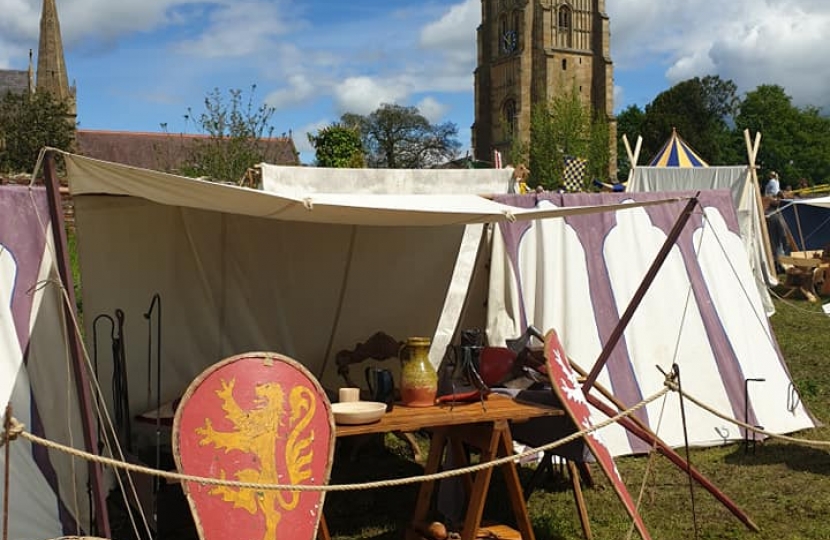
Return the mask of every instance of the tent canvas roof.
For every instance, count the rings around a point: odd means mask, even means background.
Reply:
[[[656,167],[708,167],[708,163],[703,160],[689,145],[689,144],[678,135],[674,128],[670,137],[661,149],[655,156],[649,164],[649,166]]]

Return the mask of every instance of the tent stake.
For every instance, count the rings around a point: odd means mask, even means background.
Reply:
[[[44,162],[44,177],[56,256],[55,263],[69,303],[62,302],[67,321],[77,320],[73,315],[73,308],[77,306],[69,260],[67,238],[55,162],[54,152],[46,151]],[[97,447],[97,439],[93,426],[88,376],[82,360],[82,352],[78,330],[68,322],[67,335],[81,412],[85,445],[89,452],[95,452]],[[103,490],[103,481],[101,465],[90,461],[88,465],[95,498],[95,522],[99,534],[108,538],[111,534],[106,503],[106,496]]]

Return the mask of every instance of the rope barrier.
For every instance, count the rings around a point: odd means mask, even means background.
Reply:
[[[465,467],[432,474],[354,484],[302,485],[243,482],[216,478],[195,476],[160,470],[121,461],[83,451],[42,438],[28,432],[21,428],[18,436],[33,443],[83,459],[112,467],[143,474],[153,475],[170,480],[244,489],[287,491],[317,491],[334,492],[375,489],[385,487],[390,487],[443,479],[463,475],[498,466],[556,448],[611,425],[630,415],[671,391],[667,383],[665,388],[628,409],[589,428],[584,429],[558,440],[524,452]],[[14,418],[13,423],[20,425]]]
[[[805,439],[772,433],[756,426],[751,425],[739,420],[730,417],[705,404],[705,403],[684,391],[682,395],[699,407],[719,418],[755,433],[774,439],[807,445],[807,446],[826,447],[830,448],[830,441],[824,441]]]
[[[723,420],[773,439],[819,447],[830,447],[830,441],[809,440],[772,433],[728,416],[707,405],[695,397],[684,391],[680,391],[677,384],[668,377],[665,383],[665,388],[631,407],[589,428],[583,429],[556,441],[512,455],[492,460],[487,462],[433,474],[353,484],[305,485],[279,484],[244,482],[197,476],[159,470],[114,459],[86,452],[39,437],[26,431],[24,426],[14,418],[11,419],[8,440],[12,441],[22,437],[30,442],[80,458],[115,468],[148,475],[154,475],[169,480],[256,490],[300,491],[341,491],[363,490],[398,486],[429,481],[434,481],[467,474],[498,466],[556,448],[611,425],[632,414],[671,391],[679,392],[687,399],[704,410]],[[7,441],[2,439],[0,446]]]

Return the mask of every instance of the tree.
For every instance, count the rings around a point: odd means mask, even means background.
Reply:
[[[564,163],[567,157],[587,159],[585,178],[606,178],[608,169],[609,157],[609,130],[608,125],[599,114],[594,114],[590,106],[582,102],[578,92],[574,88],[568,91],[559,92],[548,103],[538,104],[531,111],[530,141],[528,149],[528,154],[531,174],[529,183],[533,186],[540,185],[547,189],[556,189],[562,187]]]
[[[0,101],[0,171],[12,173],[17,172],[31,172],[41,149],[47,146],[64,150],[69,150],[74,139],[75,126],[71,119],[67,103],[54,99],[49,93],[41,92],[33,94],[8,92]]]
[[[216,88],[205,97],[204,110],[197,117],[189,107],[184,119],[194,121],[199,132],[208,136],[193,145],[182,169],[183,174],[196,177],[204,177],[216,181],[238,183],[250,167],[261,162],[274,161],[273,147],[267,143],[274,131],[271,121],[276,109],[263,104],[255,107],[253,97],[257,86],[252,84],[250,94],[245,101],[242,90],[236,89],[229,90],[227,98]]]
[[[730,80],[725,81],[716,76],[708,76],[701,79],[696,77],[679,83],[656,97],[645,109],[645,116],[641,126],[643,143],[641,155],[648,159],[657,153],[674,128],[699,153],[703,159],[712,164],[734,163],[737,158],[745,160],[746,152],[741,138],[737,137],[730,127],[740,102],[736,94],[736,85]]]
[[[802,116],[782,87],[777,85],[762,85],[747,93],[741,105],[736,120],[736,127],[742,131],[748,128],[752,133],[759,132],[763,134],[757,164],[768,171],[776,170],[780,173],[782,184],[792,180],[793,171],[789,170],[789,162],[794,159],[796,152],[794,144],[796,134],[802,130],[800,124]]]
[[[375,168],[424,168],[453,159],[457,156],[460,144],[455,138],[457,134],[457,127],[452,121],[433,125],[422,115],[416,107],[406,107],[394,104],[383,104],[367,116],[345,113],[341,118],[341,125],[357,129],[360,135],[368,166]]]
[[[345,168],[361,168],[365,166],[362,144],[359,131],[354,128],[346,127],[338,122],[319,131],[316,135],[308,134],[308,140],[315,149],[316,164],[320,167]]]

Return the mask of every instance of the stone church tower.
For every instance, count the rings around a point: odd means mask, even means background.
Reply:
[[[74,124],[77,115],[76,92],[74,85],[70,86],[68,81],[59,22],[56,4],[56,0],[43,0],[41,16],[35,92],[48,92],[57,100],[65,101],[68,105],[71,120]]]
[[[494,150],[500,150],[506,162],[514,137],[528,143],[530,136],[531,111],[534,104],[548,102],[560,89],[576,88],[585,103],[590,103],[594,111],[603,111],[607,116],[611,130],[611,167],[615,170],[616,142],[616,127],[613,121],[613,67],[610,55],[609,19],[605,11],[605,0],[482,0],[482,21],[477,31],[478,63],[475,73],[475,123],[473,127],[473,148],[478,159],[491,162]]]

